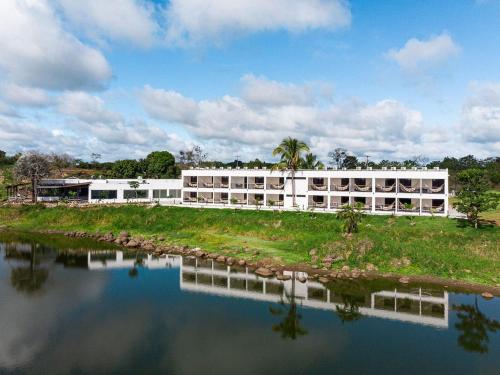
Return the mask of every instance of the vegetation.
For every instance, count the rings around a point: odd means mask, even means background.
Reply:
[[[343,205],[337,215],[338,218],[343,221],[343,228],[346,233],[350,234],[358,231],[358,226],[362,219],[363,213],[362,209],[359,206]]]
[[[489,186],[487,184],[484,177],[484,172],[479,169],[471,169],[460,172],[456,177],[462,186],[462,190],[458,193],[455,205],[458,211],[467,215],[467,218],[477,229],[479,224],[479,217],[480,213],[497,207],[499,200],[498,195],[488,193]]]
[[[21,230],[43,230],[54,229],[71,231],[102,232],[111,231],[116,233],[125,229],[132,234],[150,238],[154,235],[166,237],[167,243],[190,246],[197,246],[229,256],[287,264],[316,264],[323,268],[323,258],[341,258],[332,263],[331,268],[340,269],[344,264],[351,267],[365,268],[369,262],[376,266],[380,272],[392,272],[405,275],[428,275],[493,285],[500,285],[500,232],[496,226],[483,226],[477,230],[469,226],[463,226],[460,221],[437,217],[414,217],[414,226],[404,217],[366,215],[358,225],[359,231],[351,236],[343,236],[342,222],[333,215],[325,214],[311,215],[305,212],[280,212],[221,209],[215,210],[175,207],[150,207],[134,205],[114,206],[96,206],[85,208],[69,208],[62,206],[53,209],[35,205],[29,206],[0,208],[0,225]],[[314,260],[309,254],[311,249],[316,249],[318,259]]]
[[[289,137],[284,139],[283,139],[279,146],[276,147],[273,151],[273,156],[280,155],[280,161],[273,166],[274,169],[285,170],[290,171],[292,182],[292,194],[293,206],[296,207],[295,180],[295,173],[303,162],[302,153],[309,151],[309,147],[302,141]]]
[[[36,203],[36,191],[35,187],[40,179],[47,177],[50,172],[50,160],[48,156],[37,152],[28,152],[30,153],[23,154],[16,162],[14,166],[14,175],[19,180],[30,180],[32,188],[32,201]]]

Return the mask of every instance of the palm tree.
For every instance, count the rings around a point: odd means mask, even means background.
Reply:
[[[289,170],[291,174],[292,182],[292,192],[293,206],[296,206],[295,187],[295,172],[299,169],[302,164],[302,158],[301,156],[302,152],[307,152],[310,150],[306,143],[296,139],[289,137],[284,139],[283,139],[279,146],[278,146],[272,151],[273,156],[280,155],[281,158],[280,161],[273,166],[273,169],[283,170]]]
[[[319,168],[317,169],[322,169],[324,168],[324,164],[319,160],[317,160],[317,156],[312,153],[307,153],[305,156],[303,161],[301,167],[305,169],[314,169]]]
[[[293,341],[299,337],[307,334],[307,330],[300,325],[301,315],[298,311],[298,307],[295,298],[295,272],[292,273],[292,289],[291,294],[285,293],[289,304],[288,311],[285,311],[285,307],[286,303],[282,296],[280,303],[281,307],[277,309],[270,307],[271,314],[275,316],[284,316],[283,320],[278,324],[272,326],[272,331],[281,333],[281,337],[285,339],[289,338]]]

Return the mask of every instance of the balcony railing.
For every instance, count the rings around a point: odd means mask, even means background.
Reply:
[[[229,188],[229,183],[215,182],[214,184],[214,188]]]
[[[330,190],[333,191],[344,191],[348,192],[349,190],[349,184],[346,184],[344,185],[332,183],[330,187]]]
[[[231,184],[231,188],[234,189],[247,189],[247,184],[243,183],[244,182],[238,183],[239,182],[234,182]]]
[[[248,189],[263,189],[265,188],[265,184],[263,183],[249,183],[248,185]]]
[[[420,193],[420,187],[418,186],[407,186],[401,183],[400,182],[398,186],[400,194],[401,193],[416,193],[416,194]]]
[[[198,183],[194,182],[195,183],[191,182],[185,182],[184,187],[191,188],[196,188],[198,187]]]
[[[364,192],[371,192],[372,190],[372,186],[370,185],[360,185],[354,184],[354,189],[355,191]]]
[[[422,189],[423,193],[434,194],[440,194],[444,193],[444,183],[439,186],[434,188],[426,184],[424,184]]]

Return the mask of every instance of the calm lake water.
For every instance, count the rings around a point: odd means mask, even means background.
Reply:
[[[276,374],[311,373],[363,374],[373,373],[398,374],[500,374],[500,299],[486,300],[479,296],[455,293],[426,285],[397,285],[386,281],[368,282],[336,282],[328,289],[316,282],[263,280],[241,268],[230,268],[204,260],[171,256],[158,258],[123,252],[106,244],[54,236],[33,236],[16,233],[0,233],[0,373],[93,373],[246,374],[272,373]]]

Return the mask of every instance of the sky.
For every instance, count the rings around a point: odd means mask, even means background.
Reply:
[[[432,159],[473,154],[482,158],[500,155],[500,0],[383,1],[353,0],[175,0],[168,1],[128,0],[1,0],[0,5],[0,149],[9,153],[32,151],[66,153],[88,161],[93,153],[101,153],[103,161],[143,157],[153,150],[169,150],[172,154],[199,144],[208,154],[209,159],[225,161],[259,159],[272,160],[271,151],[284,138],[290,136],[304,140],[320,159],[326,160],[328,152],[340,146],[358,157],[370,155],[373,160],[389,159],[406,160],[421,154]]]

